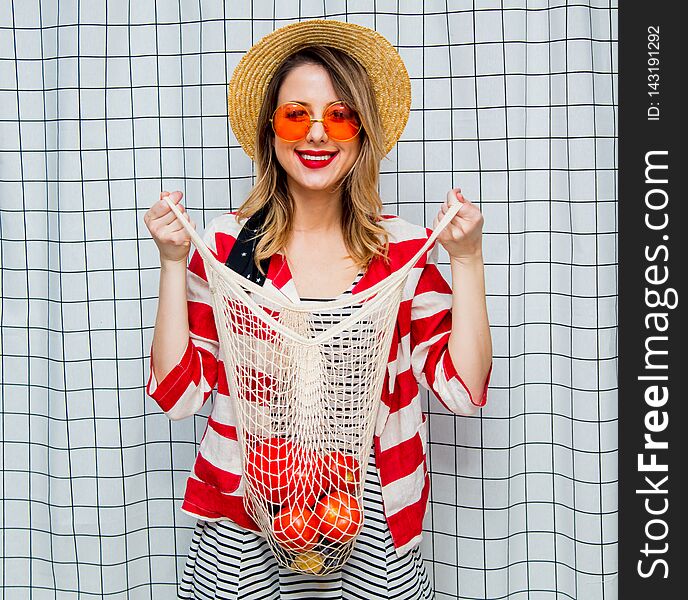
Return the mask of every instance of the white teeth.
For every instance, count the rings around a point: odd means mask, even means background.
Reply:
[[[318,161],[329,160],[332,156],[333,155],[321,156],[314,156],[305,154],[301,154],[302,157],[307,160],[314,160]]]

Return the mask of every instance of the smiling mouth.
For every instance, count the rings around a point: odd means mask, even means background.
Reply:
[[[307,152],[303,152],[295,151],[302,164],[307,167],[313,169],[322,168],[330,164],[334,158],[338,155],[339,151],[332,153],[323,154],[315,153],[311,154]]]

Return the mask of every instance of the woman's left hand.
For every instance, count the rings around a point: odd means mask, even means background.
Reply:
[[[482,257],[482,229],[484,218],[479,208],[461,194],[461,190],[457,187],[448,192],[447,197],[433,223],[434,229],[446,213],[449,207],[457,203],[463,204],[458,212],[437,238],[447,251],[451,259],[460,262]]]

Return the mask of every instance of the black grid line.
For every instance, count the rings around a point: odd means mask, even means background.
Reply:
[[[456,185],[483,210],[486,285],[494,351],[494,367],[487,406],[475,417],[452,416],[430,395],[424,394],[432,486],[422,550],[438,598],[616,598],[616,325],[618,274],[616,2],[459,1],[397,2],[212,1],[193,3],[147,1],[133,4],[42,2],[36,8],[13,1],[0,12],[0,188],[2,475],[2,587],[7,597],[170,597],[180,579],[194,521],[178,510],[211,404],[184,422],[170,423],[144,391],[157,297],[157,251],[141,219],[163,189],[183,189],[186,207],[201,230],[218,213],[237,208],[255,180],[254,165],[243,155],[226,118],[226,84],[243,53],[264,34],[287,23],[314,17],[356,22],[379,30],[401,52],[413,84],[413,104],[406,132],[381,166],[380,190],[387,211],[427,227],[450,188]],[[448,262],[439,265],[449,280]]]

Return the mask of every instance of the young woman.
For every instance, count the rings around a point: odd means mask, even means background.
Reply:
[[[449,192],[434,225],[455,202],[464,204],[438,239],[450,254],[452,281],[451,288],[436,269],[437,245],[411,270],[400,305],[364,489],[364,523],[351,556],[340,571],[322,576],[302,574],[280,567],[243,506],[243,483],[235,416],[214,321],[203,262],[195,250],[187,268],[189,237],[162,197],[143,217],[161,253],[160,294],[147,392],[173,420],[196,414],[217,384],[217,394],[187,487],[182,510],[198,519],[179,589],[180,598],[374,598],[421,599],[434,597],[419,547],[430,487],[426,461],[426,426],[420,403],[419,384],[429,390],[453,413],[470,415],[485,404],[492,364],[481,246],[482,214],[456,187]],[[338,298],[367,288],[402,266],[425,243],[431,230],[383,213],[378,191],[380,161],[402,132],[409,108],[393,97],[409,84],[405,70],[378,69],[380,63],[404,66],[392,45],[370,29],[339,22],[314,20],[298,23],[275,31],[253,47],[236,70],[232,81],[249,80],[248,73],[264,75],[264,88],[246,85],[230,110],[234,130],[243,105],[248,120],[252,100],[260,106],[254,130],[236,135],[257,166],[257,182],[238,212],[226,212],[211,221],[202,237],[217,258],[253,281],[280,291],[293,301]],[[352,33],[368,50],[361,56],[346,51]],[[186,218],[179,191],[168,195]],[[274,54],[272,62],[258,59],[268,48]],[[314,31],[323,42],[313,45]]]

